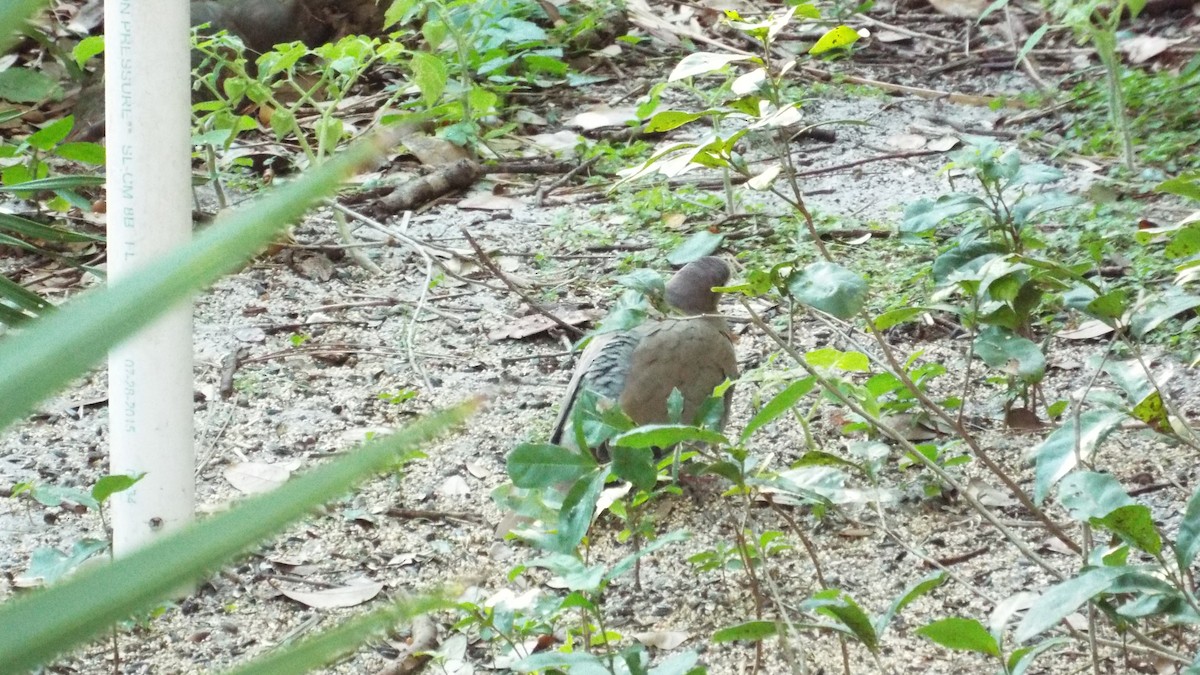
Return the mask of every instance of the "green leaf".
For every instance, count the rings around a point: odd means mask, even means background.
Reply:
[[[1170,240],[1164,249],[1165,254],[1169,259],[1187,258],[1200,253],[1200,223],[1195,223],[1171,233]]]
[[[1118,577],[1130,570],[1124,567],[1102,567],[1088,570],[1075,577],[1059,583],[1046,590],[1030,608],[1016,628],[1014,638],[1019,643],[1023,643],[1051,628],[1099,594],[1106,591]]]
[[[1051,648],[1070,643],[1070,638],[1060,637],[1046,640],[1031,646],[1015,650],[1009,655],[1008,666],[1010,675],[1024,675],[1037,656]]]
[[[900,231],[906,233],[920,234],[934,229],[945,220],[979,209],[985,209],[989,206],[981,199],[972,195],[960,194],[950,194],[938,198],[936,202],[923,198],[906,207]]]
[[[95,510],[99,508],[99,503],[89,493],[75,487],[39,484],[31,489],[31,496],[37,501],[45,506],[56,507],[66,503],[73,503],[88,507],[90,509]]]
[[[988,366],[1002,371],[1027,383],[1035,383],[1041,380],[1045,373],[1046,361],[1040,347],[1030,340],[998,326],[988,326],[975,337],[974,350]]]
[[[858,41],[860,37],[856,30],[846,25],[840,25],[825,33],[809,50],[808,54],[815,55],[819,55],[835,49],[846,48]]]
[[[86,538],[74,543],[70,553],[66,554],[54,548],[39,548],[32,553],[29,566],[24,575],[26,578],[39,579],[43,585],[49,586],[66,577],[78,568],[83,562],[108,548],[108,542],[104,540]]]
[[[1161,183],[1154,188],[1156,191],[1165,192],[1178,195],[1196,201],[1200,201],[1200,172],[1191,172],[1165,181]]]
[[[1080,471],[1067,476],[1062,482],[1059,491],[1058,500],[1068,511],[1070,517],[1078,521],[1085,521],[1103,518],[1118,508],[1135,504],[1122,487],[1117,479],[1110,474],[1085,471]]]
[[[1114,289],[1103,294],[1090,301],[1085,309],[1087,313],[1097,318],[1104,319],[1116,319],[1121,317],[1128,308],[1128,291],[1121,289]]]
[[[711,638],[714,643],[722,643],[742,640],[747,641],[759,641],[778,634],[778,625],[772,621],[750,621],[744,623],[717,630]]]
[[[841,319],[849,319],[860,311],[866,301],[867,291],[867,284],[859,275],[837,264],[823,261],[810,264],[799,275],[793,275],[788,281],[788,292],[798,301]]]
[[[701,118],[712,111],[694,112],[668,110],[656,113],[646,124],[645,133],[656,133],[669,131]]]
[[[702,230],[694,234],[668,254],[667,259],[670,264],[676,266],[685,264],[711,254],[717,250],[724,239],[724,235],[706,230]]]
[[[802,608],[815,610],[818,614],[823,614],[836,620],[852,634],[872,653],[876,653],[878,649],[878,634],[869,618],[848,593],[839,589],[828,589],[819,592],[801,604]]]
[[[828,347],[809,351],[804,354],[805,361],[812,366],[818,368],[851,372],[869,372],[870,368],[869,358],[861,352],[845,352]]]
[[[1149,508],[1140,504],[1130,504],[1116,509],[1101,519],[1092,521],[1093,525],[1099,525],[1112,532],[1132,546],[1157,557],[1162,551],[1162,539],[1154,524],[1153,516]]]
[[[1029,35],[1023,43],[1021,48],[1016,56],[1015,63],[1022,61],[1028,54],[1041,40],[1052,26],[1050,23],[1044,23]]]
[[[105,357],[109,349],[226,272],[238,268],[254,251],[270,242],[276,233],[301,216],[316,200],[333,189],[358,166],[376,156],[381,147],[373,140],[354,144],[344,152],[294,182],[278,187],[200,233],[192,242],[144,267],[141,273],[86,292],[28,325],[22,332],[7,336],[0,346],[0,372],[5,373],[0,389],[0,429],[21,416],[40,400],[60,388]]]
[[[246,499],[229,511],[212,516],[165,537],[109,565],[72,576],[60,584],[42,592],[12,600],[0,606],[0,653],[5,654],[5,667],[16,672],[28,670],[97,635],[114,623],[156,602],[209,573],[288,524],[309,515],[314,506],[340,496],[360,480],[394,465],[398,454],[409,451],[463,421],[479,404],[471,402],[430,415],[392,434],[370,442],[332,462],[293,478],[269,493]],[[131,281],[153,275],[153,271],[144,267]],[[76,326],[71,332],[87,332]],[[254,213],[255,206],[243,210]]]
[[[632,448],[615,444],[610,449],[613,473],[618,477],[631,483],[640,490],[649,491],[653,489],[657,480],[657,469],[653,451],[648,448]]]
[[[1087,461],[1093,454],[1100,443],[1128,417],[1124,413],[1108,410],[1088,410],[1079,415],[1079,435],[1075,431],[1075,420],[1068,415],[1064,423],[1031,452],[1035,465],[1034,500],[1039,504],[1044,500],[1051,487],[1070,472],[1080,460]],[[1076,445],[1080,453],[1076,457]]]
[[[20,29],[25,19],[31,15],[36,9],[45,5],[47,0],[6,0],[0,4],[0,54],[5,54],[20,33]]]
[[[8,301],[16,307],[36,315],[52,306],[44,299],[3,276],[0,276],[0,298]]]
[[[793,407],[798,400],[814,388],[816,381],[812,376],[794,381],[771,398],[747,424],[740,435],[739,442],[744,444],[755,431],[768,424]]]
[[[442,96],[448,81],[448,68],[441,58],[427,52],[418,51],[413,53],[410,65],[413,72],[413,82],[420,91],[427,106],[432,107],[438,103]]]
[[[145,474],[132,475],[116,474],[103,476],[97,480],[91,491],[91,496],[99,503],[103,504],[111,495],[128,490],[143,478]]]
[[[563,502],[559,515],[558,530],[553,536],[546,539],[544,549],[560,553],[573,553],[586,534],[591,522],[597,500],[608,476],[608,471],[602,467],[582,477],[572,486]]]
[[[879,315],[874,320],[874,325],[877,330],[884,331],[902,323],[913,321],[929,310],[929,307],[909,307],[890,310]]]
[[[589,454],[576,452],[556,445],[544,444],[520,444],[510,453],[507,460],[507,471],[515,486],[523,488],[541,488],[568,481],[573,482],[597,466],[595,459]]]
[[[40,71],[21,67],[12,67],[0,72],[0,98],[14,103],[38,103],[51,98],[60,98],[62,93],[61,89],[56,81]]]
[[[65,159],[101,166],[106,163],[105,146],[90,142],[70,142],[58,145],[54,150],[54,154]]]
[[[50,190],[51,191],[103,185],[106,180],[104,176],[77,174],[79,175],[59,176],[30,180],[15,186],[0,186],[0,192],[16,192]]]
[[[886,612],[877,618],[874,623],[876,633],[881,636],[889,625],[892,619],[909,604],[917,599],[942,585],[947,577],[946,572],[936,571],[915,582],[911,583],[893,602]]]
[[[1192,309],[1200,305],[1200,296],[1177,293],[1165,293],[1134,313],[1131,320],[1131,330],[1134,336],[1140,339],[1167,320],[1181,313]]]
[[[951,649],[975,652],[999,658],[1000,654],[999,645],[996,640],[978,620],[964,618],[950,617],[935,621],[919,628],[916,632],[938,644]]]
[[[43,127],[26,138],[25,142],[32,147],[45,152],[49,152],[69,134],[74,124],[74,118],[71,114]]]
[[[612,439],[612,444],[629,448],[669,448],[679,443],[695,441],[720,446],[730,445],[728,439],[720,433],[692,426],[677,424],[661,424],[657,425],[644,425],[627,432],[620,434]]]
[[[72,51],[72,57],[80,69],[83,69],[87,61],[103,52],[105,47],[104,36],[100,35],[88,36],[75,45]]]
[[[1200,488],[1190,498],[1184,511],[1184,515],[1179,527],[1176,543],[1176,556],[1180,571],[1187,570],[1200,552]]]

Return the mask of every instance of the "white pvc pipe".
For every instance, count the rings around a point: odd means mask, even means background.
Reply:
[[[108,272],[110,281],[121,278],[156,257],[187,242],[191,236],[189,1],[185,0],[108,0],[105,4],[105,26]],[[193,386],[192,307],[187,302],[109,353],[110,474],[147,474],[132,490],[114,495],[111,507],[114,554],[121,556],[191,520],[194,509]]]

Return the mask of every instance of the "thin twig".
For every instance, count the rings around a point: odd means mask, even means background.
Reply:
[[[470,233],[466,226],[460,223],[459,228],[467,241],[475,252],[478,261],[515,294],[522,298],[533,310],[549,319],[562,329],[577,337],[583,337],[585,333],[576,327],[571,325],[555,315],[521,289],[504,274],[495,264]]]

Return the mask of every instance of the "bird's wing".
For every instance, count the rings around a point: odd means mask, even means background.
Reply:
[[[585,389],[615,401],[619,399],[625,384],[633,353],[642,338],[642,331],[631,330],[605,333],[593,337],[579,358],[563,399],[550,439],[550,443],[574,445],[574,438],[568,432],[571,425],[571,417],[581,391]]]

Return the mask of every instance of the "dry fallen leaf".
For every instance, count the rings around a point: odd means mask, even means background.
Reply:
[[[929,142],[926,146],[928,149],[940,152],[945,152],[953,148],[959,144],[960,140],[956,137],[947,135],[935,139]]]
[[[255,462],[240,462],[230,465],[224,472],[224,477],[234,488],[245,494],[255,494],[269,491],[283,484],[290,476],[292,469],[282,464],[270,464]]]
[[[911,40],[912,36],[892,30],[884,29],[876,33],[875,34],[876,39],[884,43],[891,43]]]
[[[929,3],[940,13],[950,16],[967,19],[973,19],[978,18],[990,3],[990,0],[929,0]]]
[[[1005,420],[1006,426],[1011,429],[1027,431],[1043,429],[1047,425],[1040,419],[1035,411],[1024,408],[1012,408],[1006,413]]]
[[[363,582],[341,587],[315,591],[300,591],[279,589],[283,595],[307,606],[319,609],[330,609],[356,606],[374,598],[383,589],[383,584],[378,582]]]
[[[624,127],[630,122],[638,122],[639,118],[634,107],[611,108],[607,106],[601,106],[577,115],[566,123],[567,127],[579,128],[585,131],[608,127]]]
[[[967,493],[975,498],[981,503],[986,506],[993,507],[1003,507],[1014,506],[1018,503],[1011,495],[995,488],[981,480],[975,479],[971,479],[966,489]]]
[[[924,136],[913,134],[902,133],[893,135],[884,140],[885,142],[892,147],[902,150],[916,150],[925,146],[928,141]]]
[[[461,209],[480,210],[513,210],[522,206],[522,202],[514,198],[502,195],[497,195],[490,192],[477,192],[467,196],[458,202],[457,206]]]
[[[674,649],[691,637],[688,633],[680,631],[648,631],[634,634],[635,639],[646,646],[667,650]]]
[[[558,326],[553,320],[541,314],[533,313],[520,318],[500,328],[495,329],[488,334],[489,340],[496,341],[507,339],[521,339],[536,335]],[[596,309],[571,309],[565,310],[553,307],[548,310],[566,324],[576,326],[589,322],[601,317],[605,313]]]
[[[1081,324],[1075,329],[1059,331],[1055,336],[1061,339],[1072,340],[1084,340],[1097,338],[1112,332],[1113,327],[1097,319],[1092,319]]]
[[[1130,62],[1136,64],[1141,64],[1151,59],[1177,44],[1186,42],[1188,38],[1172,39],[1149,35],[1139,35],[1129,39],[1121,41],[1118,48],[1122,52],[1126,54]]]
[[[463,477],[457,475],[453,475],[444,480],[437,490],[437,493],[443,496],[459,496],[471,494],[471,489]]]

